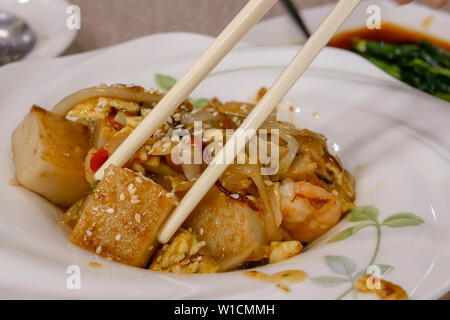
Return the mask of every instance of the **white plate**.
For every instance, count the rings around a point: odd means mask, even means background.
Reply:
[[[66,11],[70,4],[67,0],[2,0],[0,4],[0,10],[4,10],[12,13],[19,17],[23,18],[37,35],[37,42],[33,50],[23,59],[45,58],[56,57],[66,50],[74,40],[78,32],[77,30],[71,30],[66,27],[66,22],[70,15]]]
[[[376,5],[380,8],[381,18],[381,22],[390,22],[410,29],[429,34],[442,39],[450,41],[450,36],[448,30],[450,30],[450,23],[449,14],[444,10],[434,10],[419,4],[413,3],[401,6],[395,4],[393,0],[366,0],[357,8],[343,25],[339,31],[352,30],[362,28],[366,26],[366,22],[369,16],[367,12],[368,7],[372,5]],[[265,20],[255,26],[246,36],[243,40],[249,43],[264,45],[276,45],[297,44],[305,42],[305,38],[299,28],[289,16],[281,16]],[[317,28],[335,4],[329,4],[300,10],[307,26],[313,31]],[[429,24],[423,22],[430,20]]]
[[[34,103],[50,109],[62,97],[81,88],[102,83],[134,83],[149,87],[155,86],[154,73],[163,73],[179,78],[212,40],[206,37],[187,34],[167,34],[150,36],[92,54],[37,61],[26,61],[0,69],[0,160],[0,298],[121,298],[156,299],[160,298],[335,299],[349,288],[349,282],[327,287],[319,286],[313,279],[324,276],[343,276],[336,274],[345,270],[354,275],[365,268],[374,253],[377,240],[375,229],[363,229],[351,237],[338,242],[326,243],[329,239],[353,223],[344,221],[302,254],[281,263],[262,267],[261,271],[270,273],[290,269],[300,269],[309,273],[306,282],[290,285],[292,292],[287,293],[268,283],[256,282],[238,272],[210,275],[187,276],[158,273],[106,261],[69,243],[68,234],[58,223],[61,213],[42,198],[22,188],[10,186],[8,182],[14,175],[10,141],[10,134]],[[329,144],[340,156],[345,166],[357,176],[357,205],[373,205],[380,209],[379,221],[398,212],[412,212],[426,221],[420,226],[398,228],[382,227],[379,251],[374,263],[392,265],[394,269],[382,277],[402,286],[413,299],[438,298],[450,288],[448,272],[450,265],[450,217],[448,213],[450,202],[446,190],[450,182],[450,130],[448,124],[450,109],[448,104],[411,89],[399,82],[392,80],[362,58],[340,50],[330,48],[323,51],[310,69],[288,94],[287,99],[299,112],[290,113],[288,109],[280,110],[280,118],[294,120],[298,125],[322,132],[329,138]],[[193,97],[218,97],[222,100],[245,100],[263,86],[269,86],[296,51],[297,47],[242,47],[234,50],[208,79],[193,93]],[[66,270],[72,264],[81,268],[81,290],[68,290]],[[372,298],[372,295],[352,293],[343,298]],[[88,266],[91,261],[101,262],[102,268],[93,269]],[[343,256],[327,261],[331,268],[325,263],[325,256]]]

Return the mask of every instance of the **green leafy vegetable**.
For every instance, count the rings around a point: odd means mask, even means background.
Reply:
[[[425,40],[412,44],[391,44],[380,42],[361,39],[355,39],[354,44],[352,49],[394,77],[412,86],[435,96],[446,101],[450,102],[450,52],[442,49]]]

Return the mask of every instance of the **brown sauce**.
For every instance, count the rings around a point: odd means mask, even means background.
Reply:
[[[87,265],[89,265],[89,267],[96,269],[98,269],[102,267],[102,265],[100,263],[96,262],[91,262]]]
[[[403,288],[395,284],[385,280],[381,279],[374,278],[369,280],[370,275],[365,275],[357,279],[355,283],[355,287],[359,292],[364,293],[372,293],[377,295],[380,299],[385,300],[408,300],[407,294]],[[372,282],[379,281],[379,287],[369,288],[368,283]]]
[[[360,29],[345,31],[336,35],[329,43],[330,46],[346,49],[350,49],[352,46],[352,39],[356,38],[360,38],[369,40],[382,41],[389,43],[415,43],[421,41],[422,39],[426,39],[437,46],[450,51],[450,42],[435,37],[428,34],[410,30],[400,26],[390,23],[383,23],[380,29],[375,29],[371,30],[365,27]]]
[[[10,180],[9,181],[9,185],[15,187],[21,186],[20,182],[15,178],[14,178]]]
[[[248,277],[254,280],[263,282],[272,283],[278,288],[286,292],[290,292],[291,291],[287,284],[304,282],[307,278],[306,272],[299,270],[288,270],[282,271],[271,275],[258,271],[244,271],[243,274]]]

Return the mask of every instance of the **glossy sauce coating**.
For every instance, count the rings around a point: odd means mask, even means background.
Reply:
[[[380,29],[375,29],[371,30],[365,27],[360,29],[346,31],[338,34],[329,42],[329,46],[345,49],[350,49],[352,46],[352,42],[354,38],[358,38],[370,40],[381,41],[389,43],[416,43],[423,39],[426,39],[432,43],[446,50],[450,50],[450,42],[432,36],[425,33],[410,30],[391,23],[383,23]]]

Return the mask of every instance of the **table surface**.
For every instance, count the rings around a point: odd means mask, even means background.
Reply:
[[[129,0],[125,1],[121,0],[72,0],[71,2],[81,7],[81,29],[78,36],[64,55],[83,52],[119,43],[142,36],[160,32],[183,31],[201,33],[216,36],[239,11],[247,0],[216,0],[212,1],[204,0]],[[334,2],[334,0],[294,0],[299,8],[304,8]],[[280,4],[276,4],[274,8],[266,15],[265,19],[286,13],[284,9]],[[450,300],[450,291],[442,299]],[[450,11],[450,4],[442,10]]]

